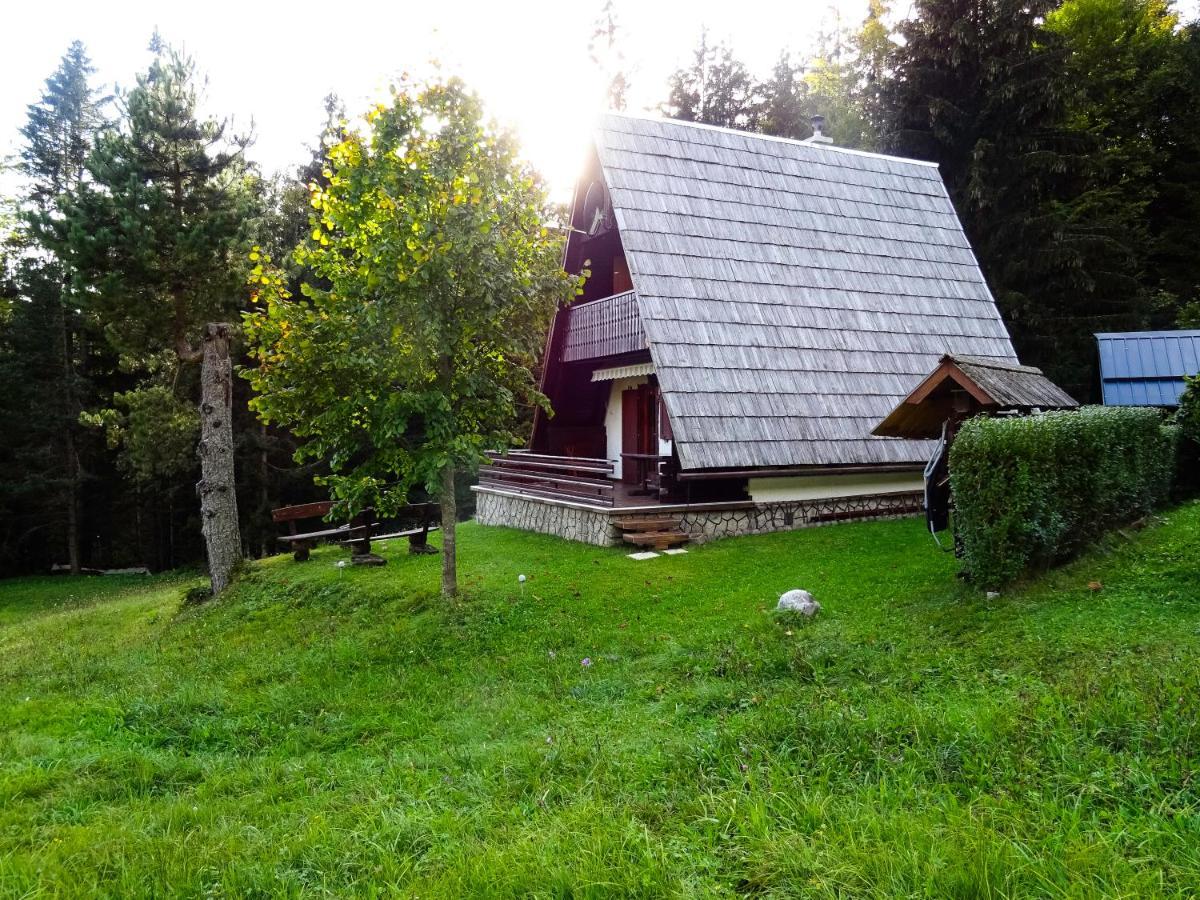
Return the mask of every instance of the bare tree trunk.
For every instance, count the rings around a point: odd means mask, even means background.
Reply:
[[[455,468],[453,463],[447,463],[442,472],[442,485],[440,501],[442,520],[442,596],[446,599],[454,599],[457,594],[456,543],[456,513]]]
[[[80,554],[79,521],[80,466],[74,431],[78,415],[74,395],[74,361],[72,329],[65,306],[66,294],[64,289],[64,297],[59,298],[58,309],[62,361],[63,445],[67,477],[65,502],[66,510],[66,540],[71,574],[78,575],[81,567]]]
[[[67,494],[65,503],[67,508],[67,538],[69,562],[71,574],[78,575],[81,570],[79,528],[79,501],[80,469],[77,449],[71,427],[67,426],[65,434],[65,452],[67,464]]]
[[[198,449],[201,465],[201,481],[196,485],[201,504],[202,530],[205,538],[213,595],[217,596],[229,585],[234,567],[241,560],[241,545],[236,498],[232,425],[232,367],[228,350],[232,325],[210,323],[205,328],[201,376],[201,438]]]

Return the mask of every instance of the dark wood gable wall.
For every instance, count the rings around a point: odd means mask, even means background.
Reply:
[[[548,338],[543,368],[542,390],[550,400],[554,415],[549,416],[540,410],[536,413],[530,447],[533,451],[561,455],[603,457],[607,455],[603,422],[610,389],[609,382],[591,382],[592,371],[599,365],[620,365],[650,360],[648,350],[624,353],[599,360],[563,361],[571,308],[561,308],[556,315]],[[632,290],[633,286],[616,224],[601,234],[587,235],[583,208],[585,193],[592,182],[603,177],[598,159],[594,152],[576,188],[571,215],[571,230],[564,253],[564,268],[576,274],[587,269],[590,273],[575,306]]]

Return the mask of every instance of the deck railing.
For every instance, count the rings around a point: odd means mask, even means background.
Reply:
[[[568,326],[563,352],[563,361],[570,362],[634,352],[645,349],[647,345],[634,290],[567,308]]]
[[[614,491],[611,477],[614,467],[611,461],[603,459],[553,456],[523,451],[512,451],[504,454],[493,452],[487,453],[490,463],[482,467],[479,474],[479,486],[543,498],[585,503],[602,507],[612,507],[614,500]]]

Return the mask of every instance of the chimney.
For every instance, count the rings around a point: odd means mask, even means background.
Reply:
[[[823,133],[825,122],[825,116],[818,114],[812,116],[811,123],[813,135],[804,142],[815,144],[832,144],[834,140]]]

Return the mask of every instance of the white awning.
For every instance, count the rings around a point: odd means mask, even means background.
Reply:
[[[650,362],[594,370],[591,381],[596,382],[609,381],[633,377],[645,376],[655,373],[654,364]]]

